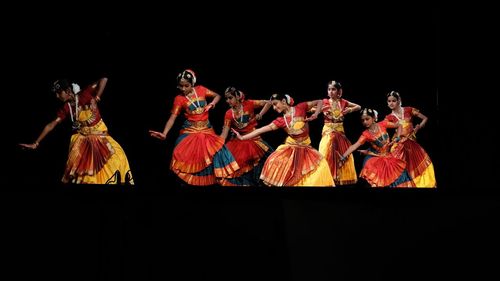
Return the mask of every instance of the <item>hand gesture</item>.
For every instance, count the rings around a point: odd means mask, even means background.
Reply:
[[[149,132],[150,136],[161,140],[165,140],[166,138],[166,134],[164,134],[164,133],[152,130],[149,130]]]
[[[212,103],[207,104],[204,108],[204,112],[208,112],[210,109],[214,108],[214,104]]]
[[[237,131],[233,128],[231,128],[232,131],[239,140],[242,140],[242,137],[238,131]]]
[[[352,109],[349,107],[348,107],[344,108],[345,109],[341,112],[343,116],[344,115],[345,115],[352,112]]]
[[[337,164],[338,168],[342,167],[346,161],[348,157],[345,157],[341,155],[338,151],[336,151],[337,155],[337,156],[339,159],[338,163]]]
[[[21,148],[25,149],[29,149],[34,150],[38,148],[39,145],[36,141],[35,143],[29,144],[23,144],[25,143],[18,144],[22,147]]]
[[[309,117],[305,118],[304,122],[305,121],[310,121],[314,120],[318,118],[318,114],[314,113],[316,114],[313,114]]]

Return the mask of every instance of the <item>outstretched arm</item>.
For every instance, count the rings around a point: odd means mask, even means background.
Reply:
[[[362,145],[362,143],[361,141],[357,141],[357,142],[353,144],[346,150],[342,156],[343,159],[347,158],[348,156]]]
[[[234,132],[238,139],[242,140],[246,140],[251,139],[264,133],[277,129],[276,124],[275,126],[272,122],[271,124],[265,126],[257,129],[243,136],[242,136],[234,129],[231,130]]]
[[[38,148],[39,144],[56,126],[58,124],[61,122],[61,118],[59,117],[57,117],[57,118],[46,125],[34,143],[30,144],[23,144],[25,143],[18,144],[22,147],[25,148],[34,149]]]
[[[97,86],[95,100],[99,102],[101,99],[101,97],[106,86],[108,79],[109,78],[104,77],[97,81],[96,84],[96,88]]]
[[[161,140],[165,140],[167,136],[168,133],[173,126],[177,117],[177,115],[173,114],[171,114],[168,120],[165,125],[163,132],[153,131],[155,130],[149,130],[150,136],[153,137],[157,138]]]
[[[358,140],[358,141],[350,146],[343,154],[340,159],[340,161],[339,165],[342,166],[349,155],[361,146],[363,143],[362,141]]]

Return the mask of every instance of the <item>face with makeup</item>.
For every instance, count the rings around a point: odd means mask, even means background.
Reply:
[[[185,95],[186,95],[190,94],[193,88],[192,84],[187,80],[185,79],[180,79],[178,83],[178,84],[177,88]]]
[[[375,122],[374,117],[371,116],[367,114],[363,114],[361,117],[361,119],[363,126],[367,128],[369,127]]]
[[[284,99],[282,100],[273,99],[271,102],[274,110],[279,113],[286,113],[289,107],[285,100]]]
[[[333,85],[328,85],[328,96],[333,99],[335,100],[339,100],[341,98],[342,94],[342,89],[338,89]]]
[[[396,98],[398,97],[392,96],[388,96],[387,99],[387,104],[390,109],[393,110],[399,107],[400,105],[400,101]]]

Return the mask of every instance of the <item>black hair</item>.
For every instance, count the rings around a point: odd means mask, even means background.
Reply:
[[[60,80],[56,80],[53,84],[51,90],[53,93],[57,93],[63,90],[68,90],[66,89],[71,88],[71,83],[66,79],[62,79]]]
[[[234,87],[230,86],[231,87],[227,87],[225,91],[225,95],[229,94],[232,95],[238,99],[238,100],[241,99],[241,92]]]
[[[178,83],[183,79],[187,80],[192,86],[194,86],[196,82],[196,78],[194,72],[189,70],[185,70],[180,73],[179,73],[177,77],[177,81]]]
[[[292,97],[288,95],[279,93],[275,93],[270,97],[270,101],[275,100],[283,101],[282,100],[284,99],[288,105],[293,105],[294,103],[294,101]]]
[[[387,97],[391,96],[395,97],[398,101],[401,101],[401,98],[399,92],[395,91],[392,91],[388,93],[387,96]]]
[[[363,108],[365,109],[361,110],[361,116],[366,114],[367,115],[371,116],[372,117],[376,120],[377,118],[378,113],[374,110],[369,108]]]
[[[342,89],[342,86],[340,82],[333,80],[329,82],[328,81],[328,86],[332,85],[334,87],[338,90]]]

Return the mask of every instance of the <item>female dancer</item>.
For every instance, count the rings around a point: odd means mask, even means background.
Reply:
[[[360,152],[366,155],[360,175],[360,177],[365,179],[369,183],[371,187],[414,187],[414,183],[409,176],[406,169],[406,162],[393,156],[390,151],[390,147],[394,143],[389,141],[389,136],[386,130],[388,128],[398,128],[397,132],[397,136],[393,142],[399,141],[399,135],[401,131],[401,126],[396,123],[389,122],[385,120],[381,122],[377,123],[377,111],[366,108],[362,112],[361,119],[363,124],[367,129],[363,131],[357,142],[350,146],[343,154],[341,158],[340,166],[345,162],[348,156],[366,142],[370,144],[369,150],[361,150]]]
[[[407,162],[407,169],[414,182],[417,187],[433,188],[436,187],[436,182],[433,164],[429,156],[423,148],[416,142],[416,134],[420,129],[424,127],[427,122],[428,118],[417,109],[412,107],[401,107],[401,97],[399,93],[395,91],[392,91],[387,94],[387,101],[388,107],[393,111],[384,118],[392,123],[400,123],[402,127],[401,137],[403,137],[401,141],[393,146],[394,155]],[[421,118],[421,122],[414,127],[412,122],[415,117]]]
[[[358,181],[353,156],[349,155],[345,163],[339,168],[340,157],[347,149],[352,144],[345,135],[343,123],[345,115],[360,110],[361,106],[346,100],[342,98],[343,91],[340,83],[336,81],[330,81],[328,84],[328,95],[329,99],[323,99],[323,104],[324,124],[322,132],[322,137],[319,146],[319,152],[326,158],[336,185],[345,185],[354,184]]]
[[[177,75],[178,89],[182,92],[175,97],[174,103],[170,117],[166,123],[163,132],[151,130],[149,132],[151,136],[161,140],[165,140],[178,115],[183,112],[186,119],[183,125],[178,138],[177,138],[170,166],[171,170],[181,179],[185,182],[191,185],[203,186],[216,184],[216,178],[224,178],[229,176],[235,172],[239,167],[234,158],[224,144],[224,139],[216,135],[209,121],[209,110],[215,107],[216,103],[220,100],[220,95],[200,85],[195,86],[196,82],[196,78],[195,73],[188,68]],[[207,98],[212,98],[211,102],[207,104]]]
[[[66,183],[87,184],[134,184],[127,157],[119,144],[109,135],[108,130],[102,118],[97,104],[100,100],[108,80],[106,77],[99,80],[81,91],[78,85],[65,80],[58,80],[53,83],[52,91],[56,94],[56,97],[64,103],[57,114],[57,118],[46,125],[33,144],[20,144],[23,148],[37,149],[41,141],[59,124],[70,116],[73,127],[67,163],[62,182]]]
[[[336,186],[334,182],[329,169],[328,164],[322,155],[310,145],[309,129],[308,122],[317,118],[322,109],[322,101],[318,100],[300,103],[295,106],[292,98],[288,95],[274,94],[270,98],[274,111],[284,115],[277,118],[271,123],[242,136],[238,131],[233,129],[233,131],[240,140],[246,140],[251,139],[263,133],[275,130],[282,128],[289,134],[284,144],[280,145],[268,158],[265,163],[260,177],[266,185],[273,186],[327,186],[331,187]],[[316,106],[316,110],[312,116],[308,117],[306,115],[307,111]]]
[[[264,162],[273,150],[260,136],[254,138],[247,140],[240,140],[234,136],[226,142],[226,146],[235,158],[240,168],[232,177],[224,178],[218,183],[225,186],[258,186],[260,181],[260,176]],[[224,119],[224,126],[221,135],[223,139],[227,138],[230,128],[232,128],[240,133],[240,135],[244,135],[255,130],[257,124],[257,120],[261,120],[262,116],[268,111],[271,106],[270,100],[257,100],[245,99],[244,93],[233,87],[228,87],[225,92],[226,101],[231,108],[227,110]],[[255,109],[261,108],[260,112],[255,115]]]

